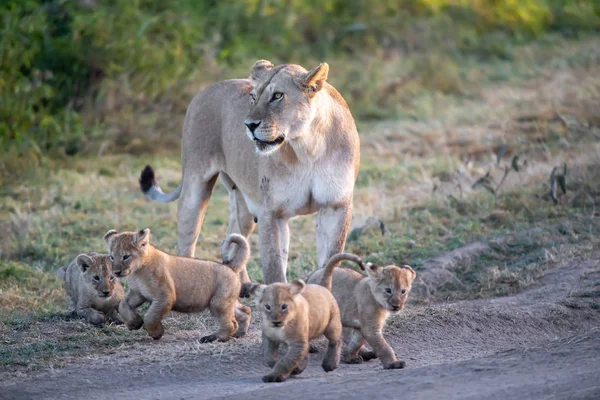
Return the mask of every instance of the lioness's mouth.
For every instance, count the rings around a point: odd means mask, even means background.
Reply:
[[[283,135],[279,136],[279,137],[272,141],[268,141],[262,140],[258,138],[253,134],[253,139],[258,149],[261,150],[265,149],[269,147],[274,146],[281,144],[285,140],[285,136]]]

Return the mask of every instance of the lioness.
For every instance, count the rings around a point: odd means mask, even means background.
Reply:
[[[268,366],[273,368],[270,374],[263,376],[263,382],[284,382],[290,374],[295,375],[301,373],[307,366],[309,340],[325,335],[329,342],[328,349],[323,360],[322,366],[326,373],[338,368],[340,357],[342,328],[339,309],[335,299],[329,291],[318,285],[307,285],[301,280],[294,280],[290,284],[276,283],[268,285],[254,284],[249,287],[250,294],[256,302],[261,311],[262,319],[263,345]],[[279,343],[286,343],[288,347],[286,355],[277,362]]]
[[[140,177],[141,189],[149,198],[161,202],[169,202],[178,199],[178,255],[192,257],[213,187],[219,174],[228,191],[230,212],[228,234],[236,232],[248,237],[258,220],[260,255],[265,283],[285,282],[289,243],[288,221],[295,216],[318,213],[316,222],[318,266],[322,266],[329,257],[343,250],[352,212],[352,195],[359,167],[359,139],[353,118],[344,100],[335,88],[327,83],[329,66],[323,63],[309,71],[298,65],[290,64],[275,66],[265,60],[259,60],[253,67],[249,78],[221,81],[202,90],[192,100],[185,117],[182,139],[182,181],[172,193],[163,193],[155,180],[155,174],[150,166],[145,168]],[[259,184],[263,176],[270,176],[273,199],[270,209],[262,207]],[[250,282],[244,268],[241,277],[243,282]]]
[[[365,264],[358,256],[347,253],[340,253],[329,259],[325,267],[312,273],[306,282],[320,284],[331,290],[340,307],[342,326],[353,329],[348,347],[344,352],[343,361],[349,363],[359,363],[374,358],[379,357],[385,369],[399,369],[405,366],[404,361],[397,360],[394,351],[382,335],[382,329],[385,322],[390,313],[396,313],[402,309],[410,291],[416,272],[410,267],[406,265],[400,266],[390,265],[382,267],[369,263]],[[353,270],[344,268],[334,269],[344,260],[348,260],[356,263],[367,272],[367,277]],[[374,354],[362,348],[366,340],[374,350]]]
[[[149,243],[150,229],[144,229],[138,232],[129,232],[119,233],[115,230],[110,230],[103,236],[109,250],[112,269],[117,277],[127,277],[129,288],[125,297],[119,306],[119,311],[129,329],[134,330],[143,327],[153,339],[159,340],[165,332],[161,321],[168,312],[172,310],[184,313],[200,312],[209,307],[212,316],[218,318],[220,327],[216,333],[202,337],[200,342],[228,341],[235,332],[236,337],[242,336],[246,333],[250,320],[250,309],[237,301],[241,285],[238,274],[249,258],[249,245],[243,236],[235,234],[229,235],[223,243],[221,251],[225,254],[232,243],[237,244],[237,252],[232,260],[224,260],[224,264],[203,260],[173,256],[157,249]],[[152,302],[143,319],[135,310],[145,302]]]
[[[62,267],[57,270],[59,277],[65,281],[65,289],[69,306],[69,311],[87,320],[94,325],[101,325],[108,320],[114,323],[122,323],[117,311],[119,303],[124,295],[124,290],[111,271],[111,266],[108,255],[91,252],[78,255],[66,268]]]

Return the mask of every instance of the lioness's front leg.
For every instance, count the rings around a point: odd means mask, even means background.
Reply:
[[[316,231],[317,253],[318,268],[322,268],[327,260],[332,256],[344,250],[345,243],[351,219],[352,211],[352,201],[350,200],[343,204],[337,206],[321,208],[318,212],[316,222]]]
[[[263,382],[283,382],[307,356],[308,352],[308,341],[288,344],[288,350],[285,356],[278,361],[274,366],[270,374],[263,376]]]
[[[259,217],[259,231],[260,255],[263,273],[263,279],[266,285],[276,282],[286,282],[287,259],[289,243],[289,228],[287,219],[275,218],[269,214],[267,210],[264,210]]]
[[[125,298],[120,302],[118,309],[119,313],[129,330],[137,330],[141,328],[143,324],[143,320],[141,316],[137,313],[136,308],[142,305],[145,301],[145,300],[140,293],[133,289],[130,289],[126,294]]]

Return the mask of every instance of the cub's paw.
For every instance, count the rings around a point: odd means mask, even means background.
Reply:
[[[161,339],[164,333],[164,329],[162,325],[162,324],[158,326],[158,328],[151,329],[145,327],[146,330],[150,337],[151,336],[154,340],[158,340]]]
[[[272,382],[284,382],[286,379],[286,377],[282,375],[276,374],[270,374],[263,376],[262,381],[263,379],[263,382],[271,383]]]
[[[322,364],[322,367],[325,372],[330,372],[336,369],[338,366],[336,363],[324,361]]]
[[[399,360],[388,364],[384,365],[384,369],[403,369],[405,366],[405,362],[400,360]]]
[[[138,330],[143,326],[143,322],[142,318],[136,318],[130,321],[126,321],[126,325],[129,330]]]
[[[217,340],[217,336],[213,334],[205,336],[200,339],[200,343],[209,343],[213,342]]]
[[[343,357],[342,361],[347,364],[362,364],[364,360],[363,359],[360,355],[355,355],[357,356],[347,356]]]
[[[106,319],[104,315],[100,313],[95,313],[89,317],[89,322],[94,325],[97,326],[101,326],[105,323]]]
[[[362,359],[364,361],[368,361],[377,358],[377,356],[375,352],[374,351],[362,350],[359,353],[359,355]]]

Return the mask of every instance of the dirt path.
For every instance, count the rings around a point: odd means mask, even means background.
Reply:
[[[467,301],[424,307],[415,306],[390,321],[385,333],[400,358],[407,361],[407,369],[399,371],[383,371],[378,361],[358,365],[342,365],[334,373],[325,374],[319,367],[322,354],[312,354],[308,369],[299,377],[282,384],[264,384],[260,379],[268,370],[261,362],[256,324],[249,340],[239,342],[239,351],[225,355],[198,355],[191,351],[177,360],[145,362],[135,357],[126,358],[127,350],[112,357],[120,357],[118,363],[107,357],[87,361],[59,370],[41,373],[25,380],[0,383],[0,398],[15,399],[25,398],[90,399],[122,398],[199,399],[240,397],[251,399],[281,396],[288,398],[397,398],[404,397],[429,399],[444,398],[502,399],[557,398],[600,399],[600,312],[598,305],[600,294],[600,252],[595,252],[592,258],[558,263],[537,285],[515,296],[486,300]]]

